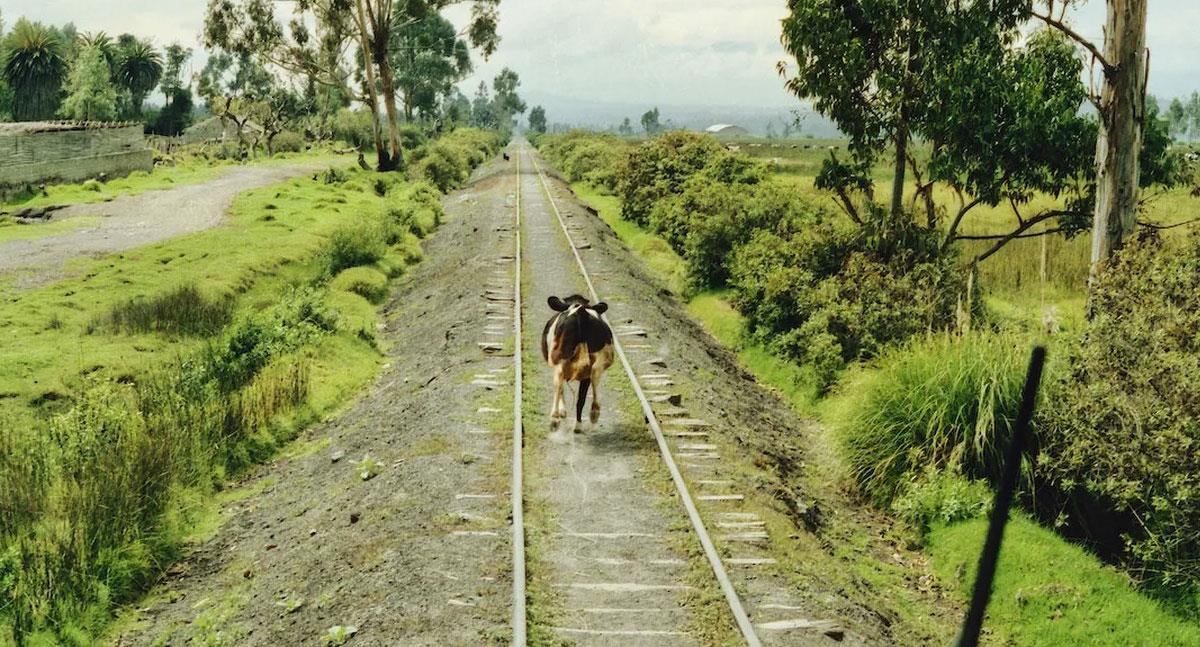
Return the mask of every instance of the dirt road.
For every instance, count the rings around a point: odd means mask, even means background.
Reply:
[[[511,637],[510,447],[513,385],[511,325],[515,205],[519,190],[523,207],[525,492],[530,644],[635,645],[739,644],[740,638],[647,428],[629,380],[616,365],[601,384],[602,418],[599,427],[581,434],[547,431],[550,377],[538,350],[538,335],[549,312],[545,298],[584,290],[553,207],[558,207],[648,394],[751,620],[766,645],[922,644],[928,637],[891,633],[888,592],[878,593],[851,568],[844,555],[859,550],[900,558],[881,525],[857,518],[829,484],[802,491],[809,423],[751,380],[630,255],[604,223],[586,211],[562,181],[538,178],[533,152],[511,145],[512,162],[493,161],[480,169],[468,187],[445,198],[449,219],[427,245],[426,259],[394,291],[381,335],[390,362],[374,386],[342,415],[309,431],[289,455],[258,470],[224,509],[224,524],[169,575],[115,639],[120,645],[321,645],[330,626],[355,627],[351,645],[450,645],[507,644]],[[355,464],[368,455],[383,471],[363,482]],[[843,546],[851,529],[865,540]]]
[[[61,277],[67,262],[79,258],[101,256],[211,228],[219,224],[225,216],[235,196],[243,191],[267,185],[316,170],[319,166],[298,164],[283,166],[235,166],[214,180],[117,198],[109,202],[74,205],[55,212],[53,217],[55,221],[84,216],[100,217],[96,225],[77,229],[61,234],[38,238],[16,240],[0,244],[0,277],[14,274],[18,288],[37,287]]]

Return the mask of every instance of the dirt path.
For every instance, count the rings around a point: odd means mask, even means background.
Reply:
[[[78,258],[101,256],[211,228],[221,223],[236,195],[243,191],[267,185],[313,171],[321,166],[298,164],[283,166],[237,166],[213,180],[162,190],[152,190],[136,195],[118,197],[110,202],[74,205],[55,212],[52,220],[57,221],[84,216],[99,217],[98,224],[51,236],[11,241],[0,245],[0,276],[15,275],[17,288],[37,287],[61,278],[67,262]]]

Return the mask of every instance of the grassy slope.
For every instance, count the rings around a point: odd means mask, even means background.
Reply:
[[[94,329],[96,321],[116,304],[135,297],[155,295],[184,283],[194,283],[210,294],[236,294],[241,308],[258,308],[275,299],[280,288],[311,275],[314,254],[329,232],[366,199],[336,187],[325,187],[307,179],[294,179],[286,183],[247,192],[235,200],[228,225],[77,265],[80,275],[39,289],[13,293],[1,304],[0,330],[10,342],[0,348],[0,407],[26,405],[38,398],[53,400],[76,387],[82,375],[98,371],[113,376],[136,375],[151,365],[200,346],[204,341],[193,338],[170,338],[155,334],[113,335]]]
[[[1133,589],[1129,580],[1071,543],[1021,517],[1010,523],[986,627],[1003,643],[1008,639],[1020,644],[1056,646],[1069,644],[1122,645],[1136,644],[1171,645],[1200,644],[1200,630],[1179,620]],[[826,405],[817,402],[802,369],[771,355],[766,349],[745,339],[742,318],[722,293],[702,293],[689,299],[689,310],[715,338],[738,353],[739,360],[761,382],[779,390],[802,414],[820,416]],[[579,182],[571,186],[584,201],[595,207],[621,238],[659,276],[673,287],[682,286],[683,262],[660,238],[619,217],[619,199],[601,194]],[[984,523],[982,519],[935,531],[926,549],[941,585],[955,592],[965,602],[973,579],[962,570],[973,570],[982,542]],[[870,569],[862,568],[859,576],[871,578]],[[885,584],[884,574],[875,574],[875,581]]]

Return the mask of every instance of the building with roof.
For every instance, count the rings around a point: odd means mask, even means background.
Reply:
[[[749,135],[749,131],[742,127],[731,124],[722,124],[714,124],[706,128],[704,132],[720,137],[739,137]]]

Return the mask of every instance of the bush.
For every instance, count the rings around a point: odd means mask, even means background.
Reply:
[[[1104,551],[1119,555],[1141,576],[1164,586],[1200,585],[1200,431],[1200,402],[1196,387],[1200,379],[1200,234],[1193,233],[1174,246],[1151,238],[1129,245],[1118,254],[1098,283],[1094,297],[1095,316],[1069,350],[1061,377],[1049,384],[1048,406],[1040,410],[1037,418],[1042,444],[1039,474],[1061,492],[1045,516],[1067,522],[1070,533],[1079,534]]]
[[[581,130],[573,130],[566,133],[539,137],[538,147],[548,160],[572,182],[586,181],[607,193],[615,192],[617,185],[617,174],[630,147],[625,141],[613,135],[593,133]]]
[[[374,148],[374,139],[373,118],[368,110],[344,108],[337,112],[331,120],[330,127],[333,138],[344,142],[356,148],[365,150]]]
[[[848,362],[874,357],[890,344],[900,343],[919,333],[943,330],[951,326],[965,281],[951,254],[940,251],[938,234],[916,226],[906,216],[895,223],[885,212],[875,212],[860,226],[817,218],[807,225],[803,219],[781,223],[778,231],[758,230],[747,244],[733,250],[729,284],[734,288],[733,302],[746,316],[750,331],[775,352],[788,359],[815,367],[821,390],[831,386],[837,374]]]
[[[461,185],[467,178],[469,171],[469,159],[460,148],[440,142],[436,142],[426,148],[424,154],[413,166],[413,174],[416,178],[428,181],[434,185],[443,193],[447,192]]]
[[[113,329],[129,333],[143,333],[156,332],[174,335],[207,336],[214,335],[227,325],[232,317],[234,302],[228,297],[209,298],[193,285],[184,285],[152,297],[140,297],[114,305],[105,319],[105,323]]]
[[[296,153],[306,151],[306,141],[302,134],[292,131],[283,131],[276,135],[272,142],[273,153]]]
[[[437,188],[427,183],[419,182],[406,185],[388,209],[387,214],[389,221],[399,230],[409,232],[418,237],[422,238],[428,235],[441,224],[444,213]]]
[[[343,225],[334,230],[327,241],[323,254],[325,261],[327,276],[334,276],[345,269],[358,266],[371,265],[382,259],[387,252],[388,242],[388,233],[382,224],[362,218],[355,222]]]
[[[991,508],[994,494],[986,482],[972,481],[953,471],[938,471],[930,468],[910,480],[892,504],[892,511],[924,539],[932,529],[985,516]]]
[[[843,414],[837,422],[838,438],[851,473],[859,488],[878,505],[887,507],[906,483],[927,468],[962,475],[973,480],[997,481],[1019,402],[1024,376],[1025,348],[1017,339],[983,332],[964,336],[936,335],[884,353],[876,362],[876,370],[860,374],[840,388],[848,395]]]
[[[364,267],[355,267],[344,270],[334,278],[331,284],[332,289],[350,292],[361,296],[374,303],[379,303],[387,297],[388,291],[388,277],[376,269]]]
[[[711,136],[679,131],[668,133],[645,142],[630,151],[618,173],[618,192],[622,199],[622,218],[643,226],[648,225],[650,212],[657,201],[679,191],[686,180],[699,171],[714,157],[724,151],[721,145]]]

